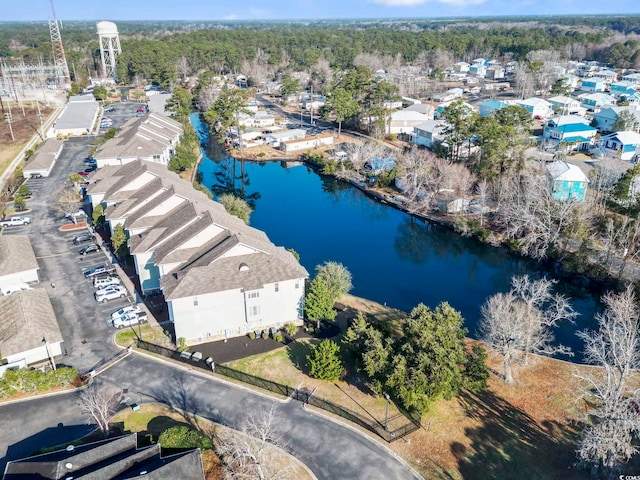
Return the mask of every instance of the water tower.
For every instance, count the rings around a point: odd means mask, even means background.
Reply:
[[[117,27],[114,22],[105,21],[97,22],[97,32],[99,36],[101,58],[102,64],[102,78],[105,79],[112,77],[115,83],[117,80],[117,59],[121,50]]]

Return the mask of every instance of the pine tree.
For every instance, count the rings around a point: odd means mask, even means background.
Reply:
[[[340,354],[340,348],[337,343],[330,340],[324,340],[313,347],[312,353],[307,356],[307,365],[309,368],[311,377],[323,380],[334,381],[338,379],[343,370],[343,366]]]

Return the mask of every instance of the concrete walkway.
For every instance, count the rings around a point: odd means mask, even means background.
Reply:
[[[355,430],[303,409],[299,402],[281,402],[225,382],[221,382],[167,363],[136,354],[129,356],[106,371],[95,380],[99,383],[105,383],[119,389],[128,389],[125,396],[130,403],[160,402],[233,427],[239,425],[247,415],[265,410],[274,404],[278,406],[278,427],[289,451],[297,458],[308,466],[318,479],[332,480],[342,478],[400,480],[422,478],[383,445]],[[0,406],[0,416],[3,420],[3,434],[0,443],[0,472],[6,461],[23,457],[42,447],[51,446],[76,438],[89,430],[87,418],[80,412],[75,394],[69,394]]]

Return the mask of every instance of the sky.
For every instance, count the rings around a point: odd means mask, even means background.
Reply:
[[[640,0],[244,0],[240,1],[218,0],[110,0],[106,1],[88,0],[54,0],[57,17],[62,20],[255,20],[346,18],[391,18],[469,16],[600,14],[640,14]],[[0,21],[45,20],[51,16],[50,2],[46,0],[0,0]]]

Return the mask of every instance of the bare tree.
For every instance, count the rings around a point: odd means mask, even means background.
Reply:
[[[228,474],[235,479],[278,480],[288,478],[288,474],[292,466],[292,462],[275,462],[274,457],[284,448],[284,444],[276,429],[277,411],[275,404],[268,410],[248,416],[241,426],[239,431],[227,430],[220,432],[215,440],[216,448],[224,463]]]
[[[333,71],[328,60],[321,58],[311,67],[310,76],[310,84],[316,92],[324,93],[331,85],[333,78]]]
[[[190,71],[190,67],[187,59],[183,54],[176,62],[176,66],[181,77],[182,82],[185,83]]]
[[[489,183],[486,179],[482,179],[476,186],[476,193],[478,196],[480,203],[480,226],[483,227],[484,225],[484,218],[487,200],[489,193],[489,187],[490,187]]]
[[[560,345],[552,345],[554,338],[551,330],[562,319],[572,319],[577,315],[563,296],[551,293],[552,282],[546,279],[532,280],[527,276],[512,277],[512,288],[507,294],[499,293],[489,298],[481,308],[482,319],[480,327],[484,341],[493,352],[502,356],[505,382],[513,383],[512,366],[515,362],[525,364],[528,353],[551,355],[555,353],[571,354],[570,348]]]
[[[583,431],[577,452],[578,457],[583,465],[607,477],[616,477],[623,463],[627,462],[638,450],[634,439],[640,431],[640,416],[637,411],[639,403],[638,392],[631,380],[631,374],[640,367],[640,357],[638,329],[639,313],[632,287],[630,285],[623,293],[607,293],[602,300],[606,307],[603,313],[596,315],[599,331],[579,331],[578,335],[585,343],[585,360],[602,368],[574,374],[584,383],[579,397],[593,407],[589,414],[590,423]]]
[[[116,411],[120,392],[112,388],[105,385],[98,386],[94,381],[86,388],[79,393],[79,398],[82,411],[88,415],[91,420],[95,421],[105,438],[109,432],[109,420]]]
[[[73,222],[76,223],[76,216],[73,214],[78,210],[81,197],[80,193],[75,188],[67,187],[59,192],[54,207],[55,211],[63,215],[69,215]]]

